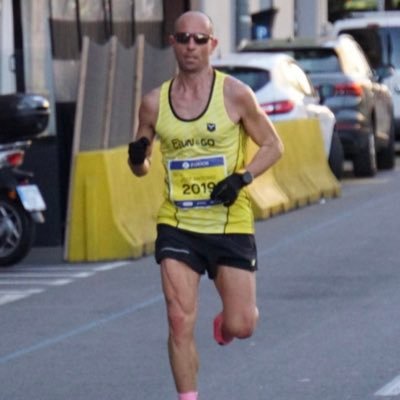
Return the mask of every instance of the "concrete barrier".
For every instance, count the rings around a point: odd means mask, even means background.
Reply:
[[[97,151],[81,153],[76,156],[72,189],[73,191],[67,242],[66,259],[71,262],[80,261],[93,261],[130,258],[137,258],[153,252],[156,232],[156,215],[163,199],[163,190],[164,170],[161,163],[159,150],[156,142],[153,158],[153,165],[149,174],[145,177],[140,179],[133,176],[127,164],[127,148],[123,147],[104,151]]]
[[[258,219],[265,219],[280,213],[285,212],[293,208],[293,203],[277,181],[273,169],[270,169],[253,181],[251,185],[246,188],[249,193],[255,218]],[[251,140],[247,141],[246,155],[246,159],[250,160],[258,149],[258,146]]]
[[[147,177],[135,178],[127,165],[127,146],[109,150],[84,152],[77,155],[74,162],[71,199],[66,242],[65,258],[70,262],[137,258],[153,252],[156,233],[156,216],[163,199],[165,172],[162,164],[158,141],[154,142],[151,170]],[[318,121],[314,120],[300,120],[274,124],[285,145],[285,153],[281,160],[268,171],[254,181],[247,189],[251,199],[256,219],[264,219],[291,209],[313,203],[324,197],[340,196],[340,185],[330,170],[326,158]],[[247,159],[257,151],[257,146],[250,140],[247,147]]]
[[[317,202],[323,197],[328,198],[339,196],[341,191],[340,184],[331,171],[325,153],[323,141],[318,120],[314,119],[304,119],[302,120],[288,121],[275,123],[275,126],[285,146],[285,150],[282,158],[272,168],[278,183],[290,200],[292,207],[300,207]]]

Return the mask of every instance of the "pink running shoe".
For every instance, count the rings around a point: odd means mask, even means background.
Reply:
[[[222,312],[215,317],[213,324],[214,332],[214,338],[219,345],[226,345],[232,342],[233,338],[231,338],[227,340],[223,338],[222,331],[222,325],[223,319]]]

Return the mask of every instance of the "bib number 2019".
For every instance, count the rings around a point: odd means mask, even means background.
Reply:
[[[206,182],[198,184],[196,183],[190,184],[183,184],[182,187],[182,191],[184,195],[188,195],[189,196],[193,194],[197,195],[200,194],[204,194],[211,193],[215,186],[215,182]]]

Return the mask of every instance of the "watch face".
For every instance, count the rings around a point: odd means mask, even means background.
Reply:
[[[243,182],[247,185],[251,183],[253,181],[253,177],[251,173],[248,171],[246,171],[242,176],[242,178]]]

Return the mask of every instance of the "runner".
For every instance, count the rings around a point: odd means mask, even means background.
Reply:
[[[162,283],[166,304],[169,327],[168,347],[170,362],[179,400],[197,400],[198,357],[194,335],[198,304],[198,291],[201,275],[206,274],[213,281],[222,301],[222,308],[213,321],[213,337],[221,346],[230,343],[234,338],[243,339],[251,336],[256,326],[258,315],[256,304],[256,280],[257,258],[254,234],[254,224],[250,201],[244,187],[274,164],[282,154],[283,146],[271,122],[260,108],[251,90],[241,82],[214,70],[210,65],[210,58],[218,42],[213,33],[212,22],[208,16],[200,12],[189,11],[180,16],[175,23],[175,32],[170,38],[179,68],[178,75],[143,97],[139,113],[139,125],[135,142],[129,144],[129,164],[135,176],[144,176],[149,170],[153,139],[158,136],[166,173],[166,198],[159,212],[155,257],[160,266]],[[249,136],[260,147],[247,166],[244,161],[246,142]]]

